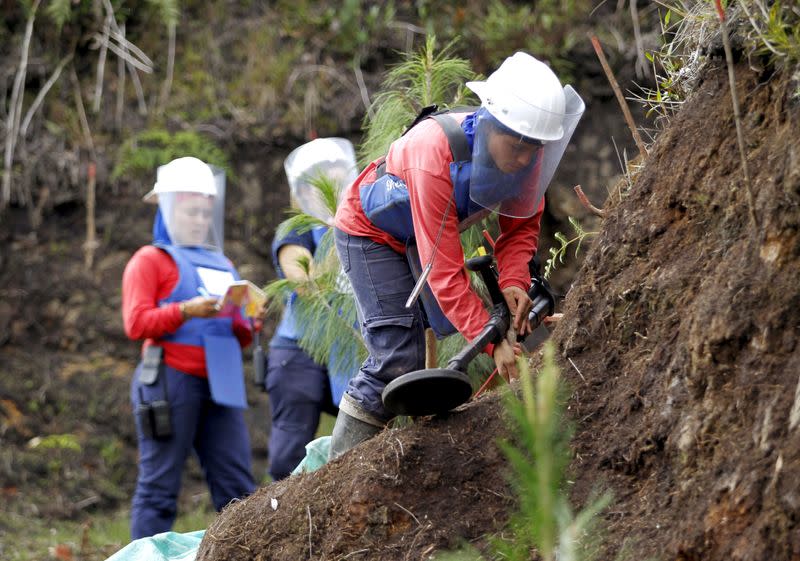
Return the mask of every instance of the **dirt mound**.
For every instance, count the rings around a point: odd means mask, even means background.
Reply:
[[[613,490],[616,499],[606,513],[605,560],[623,554],[662,559],[796,559],[800,551],[800,500],[795,483],[800,477],[800,446],[795,433],[800,422],[798,326],[800,322],[800,158],[798,152],[799,110],[788,81],[737,67],[748,153],[760,228],[750,223],[724,64],[712,63],[702,82],[658,142],[629,192],[619,193],[566,301],[565,318],[553,336],[561,352],[562,368],[573,389],[570,410],[577,424],[572,497],[579,505],[596,486]],[[499,399],[481,400],[446,419],[426,420],[407,429],[387,431],[316,473],[262,488],[253,496],[226,509],[207,532],[197,559],[419,559],[464,540],[478,540],[500,527],[514,503],[502,476],[505,462],[493,443],[505,431]]]
[[[465,541],[481,541],[485,535],[501,528],[513,502],[505,477],[505,462],[495,440],[506,431],[496,394],[468,405],[445,417],[425,419],[408,428],[388,430],[316,472],[292,478],[260,489],[252,496],[225,509],[206,532],[197,561],[213,559],[239,560],[252,559],[289,560],[306,559],[422,559],[435,550],[455,548]]]
[[[657,144],[633,187],[612,210],[567,299],[566,320],[555,333],[574,392],[574,413],[580,425],[576,441],[576,498],[603,480],[617,495],[608,515],[608,558],[626,545],[640,557],[688,559],[794,559],[800,552],[800,533],[797,526],[800,502],[795,483],[800,476],[797,396],[800,350],[797,344],[800,321],[800,211],[800,160],[797,145],[800,117],[789,82],[739,66],[737,72],[749,161],[760,228],[756,231],[750,222],[724,63],[707,70],[703,81]]]

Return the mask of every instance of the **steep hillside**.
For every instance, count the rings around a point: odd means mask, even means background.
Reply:
[[[747,191],[743,182],[724,61],[711,60],[693,94],[656,143],[630,189],[619,189],[607,206],[606,219],[566,300],[565,317],[552,336],[561,352],[561,367],[571,386],[570,412],[577,424],[572,495],[578,505],[596,488],[613,490],[616,500],[604,514],[606,531],[602,559],[637,558],[696,560],[796,559],[800,548],[800,503],[795,484],[800,474],[796,428],[800,422],[798,326],[800,322],[800,159],[797,146],[800,112],[789,81],[741,63],[736,69],[743,113],[758,227],[749,222]],[[505,433],[501,403],[494,394],[466,406],[446,418],[424,419],[409,428],[388,430],[315,473],[269,486],[224,510],[205,534],[198,560],[300,559],[420,559],[465,540],[481,545],[486,534],[499,530],[514,504],[502,477],[505,467],[494,440]]]
[[[725,66],[720,61],[707,70],[700,85],[656,145],[632,189],[614,206],[566,302],[565,321],[555,333],[574,389],[574,413],[581,426],[576,443],[576,497],[597,484],[610,486],[618,497],[607,517],[612,553],[627,543],[638,555],[669,559],[795,559],[800,547],[797,523],[800,505],[795,483],[800,475],[800,447],[797,440],[800,309],[800,155],[798,148],[800,109],[789,80],[755,72],[743,64],[736,67],[747,147],[759,225],[756,229],[749,220]]]

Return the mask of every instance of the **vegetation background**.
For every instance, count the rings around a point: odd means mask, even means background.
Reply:
[[[119,283],[125,262],[139,246],[148,243],[152,210],[139,201],[153,181],[155,167],[180,154],[192,153],[228,170],[226,249],[245,277],[262,284],[274,278],[268,246],[289,202],[282,160],[294,147],[315,136],[344,136],[360,144],[365,116],[392,67],[433,38],[469,62],[475,72],[487,74],[516,49],[524,49],[549,62],[587,100],[587,111],[549,196],[539,253],[562,252],[572,235],[595,231],[600,220],[578,202],[571,189],[578,181],[597,206],[633,181],[637,148],[588,37],[596,34],[626,95],[641,102],[631,107],[648,144],[665,126],[698,80],[691,55],[724,56],[711,2],[591,2],[587,0],[524,2],[493,0],[489,2],[395,1],[376,3],[349,0],[336,4],[299,0],[287,2],[68,0],[0,1],[0,117],[5,135],[0,200],[0,496],[0,556],[11,559],[103,559],[127,542],[127,509],[135,478],[135,441],[127,392],[139,345],[125,339],[119,314]],[[778,71],[796,72],[798,35],[796,6],[746,1],[733,37],[735,51],[768,59]],[[197,466],[191,464],[181,502],[183,516],[175,529],[185,531],[206,527],[213,517]],[[249,418],[257,473],[264,473],[267,415],[265,395],[251,385]],[[570,252],[568,262],[557,267],[551,280],[560,292],[567,293],[583,255]]]

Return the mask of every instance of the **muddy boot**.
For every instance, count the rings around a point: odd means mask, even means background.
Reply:
[[[342,398],[339,410],[330,440],[329,460],[333,460],[360,443],[374,436],[384,428],[384,424],[369,413],[363,410],[357,402],[345,393]]]

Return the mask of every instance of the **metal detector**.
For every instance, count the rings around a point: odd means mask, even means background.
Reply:
[[[488,290],[493,304],[489,319],[481,333],[448,362],[447,367],[420,370],[401,375],[386,386],[382,394],[382,399],[386,408],[397,415],[420,416],[442,413],[453,409],[470,399],[472,392],[471,383],[466,373],[468,364],[490,343],[498,344],[505,336],[510,325],[510,313],[499,285],[491,254],[467,260],[466,268],[480,273]],[[534,331],[521,344],[526,351],[530,352],[545,338],[549,336],[549,332],[542,324],[544,318],[553,314],[555,309],[555,294],[540,272],[538,263],[534,257],[529,264],[531,283],[528,294],[534,304],[527,318]]]
[[[510,325],[510,312],[498,284],[497,275],[493,268],[493,258],[490,254],[466,261],[466,267],[470,270],[479,272],[489,292],[493,304],[490,313],[490,317],[480,334],[476,337],[448,362],[446,368],[437,368],[414,371],[400,376],[388,384],[382,393],[382,398],[385,408],[398,415],[421,416],[446,412],[466,402],[472,394],[472,385],[466,373],[468,364],[490,343],[499,343],[505,337]]]

